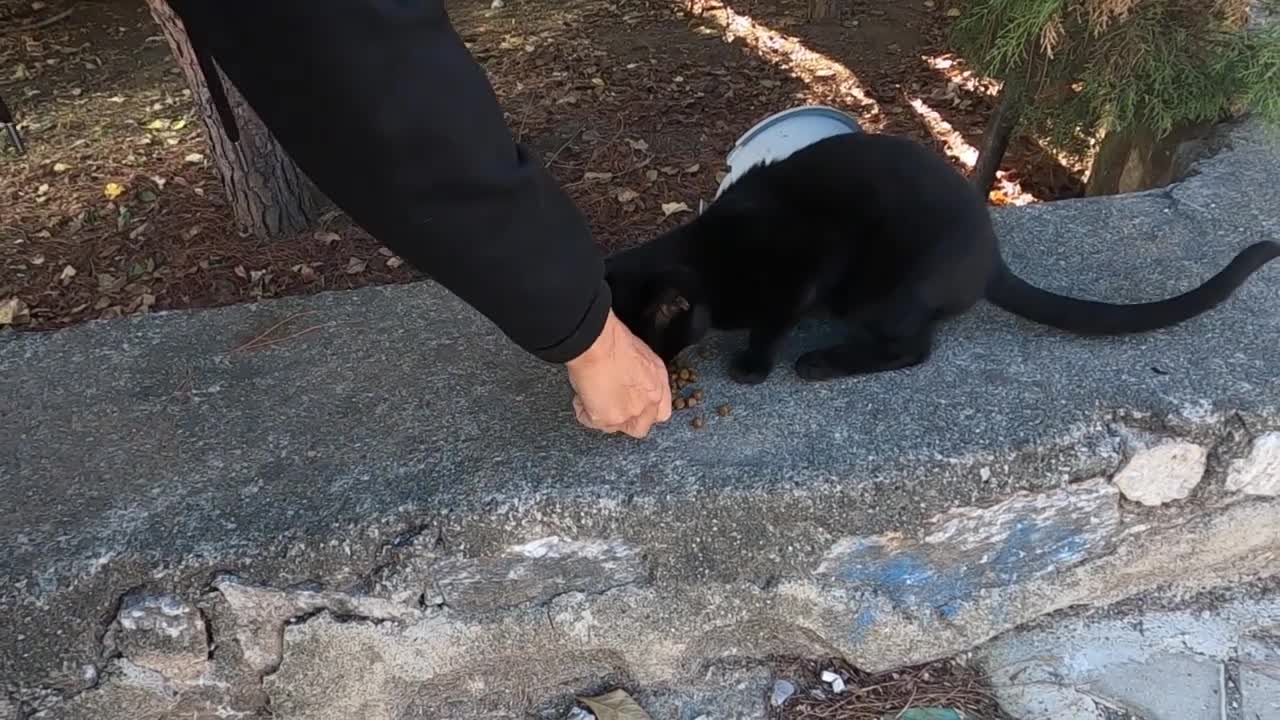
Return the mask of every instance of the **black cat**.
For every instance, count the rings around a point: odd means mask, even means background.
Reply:
[[[920,364],[929,357],[937,324],[965,312],[984,298],[1007,311],[1036,322],[1078,334],[1111,335],[1152,331],[1193,318],[1227,299],[1249,275],[1280,254],[1280,243],[1265,241],[1247,247],[1223,270],[1199,287],[1169,300],[1123,306],[1075,299],[1038,289],[1014,275],[1003,261],[984,196],[940,155],[909,139],[874,133],[853,133],[826,138],[776,162],[751,168],[697,218],[650,242],[609,256],[605,264],[617,316],[667,362],[710,330],[749,329],[748,347],[733,360],[729,373],[738,382],[759,383],[771,372],[783,339],[803,315],[826,310],[845,320],[850,333],[844,343],[802,354],[795,366],[800,378],[818,380],[904,368]]]

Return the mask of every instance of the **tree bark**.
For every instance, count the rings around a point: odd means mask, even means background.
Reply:
[[[848,0],[808,0],[808,21],[816,23],[837,23],[843,20],[848,11]]]
[[[209,149],[241,232],[265,239],[292,235],[307,229],[316,221],[326,203],[322,195],[282,148],[225,75],[218,71],[239,129],[239,142],[232,142],[211,98],[209,88],[182,22],[164,0],[147,0],[151,13],[163,32],[191,90],[196,107],[204,123]]]
[[[984,197],[989,193],[996,179],[997,173],[1006,153],[1021,114],[1023,97],[1020,89],[1007,80],[1000,91],[1000,100],[987,125],[972,177],[972,181]]]

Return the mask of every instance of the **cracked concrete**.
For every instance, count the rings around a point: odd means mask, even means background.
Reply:
[[[1280,687],[1275,662],[1280,656],[1280,636],[1273,634],[1280,621],[1280,584],[1274,580],[1188,597],[1173,598],[1167,607],[1158,607],[1143,597],[1114,607],[1063,613],[1006,634],[975,652],[977,662],[988,671],[1003,707],[1020,720],[1102,720],[1119,712],[1141,720],[1266,720],[1280,716]]]
[[[574,694],[615,683],[685,699],[681,711],[731,688],[748,698],[762,679],[759,661],[772,655],[844,655],[870,671],[947,656],[1058,611],[1162,591],[1213,588],[1277,573],[1280,533],[1273,437],[1280,433],[1280,265],[1261,270],[1227,305],[1180,328],[1129,339],[1080,339],[1033,326],[986,306],[946,330],[932,363],[910,371],[820,385],[801,384],[784,371],[760,388],[735,387],[719,369],[736,338],[715,338],[702,372],[708,402],[731,402],[736,411],[696,432],[679,418],[643,444],[584,432],[574,426],[560,370],[530,363],[473,313],[429,282],[91,324],[57,333],[0,337],[0,415],[12,431],[0,438],[0,605],[0,682],[21,714],[60,718],[199,717],[371,718],[556,716]],[[1122,301],[1172,295],[1207,277],[1249,241],[1280,238],[1280,153],[1247,125],[1194,177],[1168,191],[1003,210],[996,215],[1012,266],[1046,288]],[[230,354],[236,339],[304,308],[346,323],[342,332],[256,353]],[[1141,447],[1194,446],[1204,450],[1176,483],[1157,470],[1135,503],[1115,476],[1134,456]],[[794,356],[829,330],[813,323],[787,349]],[[206,657],[200,662],[196,617],[206,624]]]

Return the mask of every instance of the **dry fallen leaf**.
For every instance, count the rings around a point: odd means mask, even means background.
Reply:
[[[201,164],[204,160],[204,156],[198,153],[191,153],[184,158],[184,161],[190,164]]]
[[[657,181],[659,174],[658,170],[654,169],[650,169],[646,171],[646,179],[651,182]]]
[[[326,245],[328,245],[335,241],[340,239],[340,237],[337,233],[330,231],[317,231],[314,236],[316,240]]]
[[[628,139],[627,142],[633,150],[642,151],[647,151],[649,147],[648,143],[642,139]]]
[[[387,268],[391,269],[395,269],[401,267],[405,262],[399,257],[394,256],[387,259],[385,263]]]
[[[585,172],[583,178],[583,180],[587,182],[602,181],[610,181],[613,177],[613,173],[607,172]]]
[[[577,699],[592,711],[598,720],[652,720],[651,716],[640,706],[624,690],[618,689],[602,695],[589,698],[581,697]]]
[[[953,18],[960,17],[962,13],[961,9],[957,7],[953,7],[948,10],[946,14],[949,17]]]
[[[661,207],[664,216],[670,216],[677,213],[691,211],[687,204],[683,202],[671,202],[669,203],[663,203]]]
[[[65,163],[61,162],[57,162],[52,167],[53,171],[59,173],[63,173],[69,171],[71,168],[71,166]]]
[[[71,265],[66,265],[60,274],[59,279],[65,287],[77,273],[76,269]]]
[[[17,297],[12,297],[0,302],[0,326],[12,326],[26,321],[29,317],[29,310],[26,304],[22,300]]]
[[[347,265],[345,268],[345,272],[352,275],[361,273],[367,268],[367,262],[357,257],[350,257]]]
[[[695,163],[686,167],[684,171],[689,174],[697,173],[700,169],[700,164]]]
[[[104,194],[107,199],[114,200],[124,193],[125,187],[118,183],[111,182],[106,184],[104,187]]]
[[[618,192],[616,197],[619,202],[624,204],[632,202],[639,197],[639,193],[628,188],[624,188]]]

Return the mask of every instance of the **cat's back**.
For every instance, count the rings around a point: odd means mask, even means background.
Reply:
[[[985,203],[969,181],[941,154],[910,138],[882,133],[858,132],[826,138],[800,150],[773,168],[779,173],[774,181],[799,191],[812,198],[824,198],[847,206],[851,203],[888,210],[914,212],[926,206],[934,213],[974,214],[978,211],[985,212]]]

